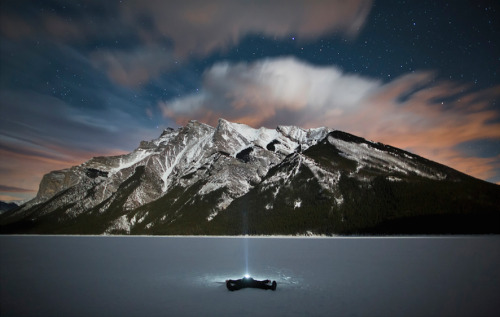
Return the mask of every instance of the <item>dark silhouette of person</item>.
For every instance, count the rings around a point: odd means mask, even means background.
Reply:
[[[258,288],[267,290],[270,289],[274,291],[275,290],[276,290],[277,285],[276,281],[272,281],[265,279],[267,280],[261,280],[263,281],[256,280],[250,277],[244,277],[241,279],[234,280],[230,279],[226,280],[226,285],[228,289],[228,290],[233,291],[238,290],[244,288]]]

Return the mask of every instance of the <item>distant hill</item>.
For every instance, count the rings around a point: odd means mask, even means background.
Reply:
[[[0,214],[5,213],[3,212],[8,211],[16,208],[19,206],[15,203],[9,203],[2,201],[0,201]]]
[[[49,173],[43,177],[37,197],[18,208],[4,213],[0,218],[1,233],[100,234],[202,235],[281,234],[301,234],[351,235],[500,233],[500,186],[479,180],[427,159],[391,146],[366,140],[348,133],[327,128],[305,129],[293,126],[279,126],[275,129],[257,129],[220,119],[216,128],[194,121],[178,129],[166,129],[158,139],[142,142],[136,150],[126,155],[94,158],[78,166]]]

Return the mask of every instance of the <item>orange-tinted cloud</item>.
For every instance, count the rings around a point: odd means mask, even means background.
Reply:
[[[380,81],[344,74],[336,67],[316,67],[302,62],[294,58],[266,59],[253,63],[240,63],[236,64],[220,63],[213,66],[205,72],[203,81],[204,89],[198,93],[166,103],[160,103],[164,116],[180,121],[185,116],[190,117],[194,116],[212,124],[217,122],[218,117],[223,116],[228,119],[253,125],[274,124],[277,115],[287,112],[291,114],[301,114],[300,118],[305,118],[303,112],[314,114],[322,113],[319,117],[336,117],[353,111],[358,107],[365,97],[380,86]],[[292,121],[300,119],[296,117]]]
[[[23,197],[7,195],[0,194],[0,201],[9,202],[17,201],[21,201],[25,199]]]
[[[488,100],[494,100],[500,98],[500,86],[478,91],[470,91],[469,87],[448,82],[438,82],[431,85],[432,75],[426,76],[405,76],[382,88],[366,101],[366,113],[362,116],[354,116],[347,119],[352,125],[358,127],[367,122],[367,117],[376,118],[363,128],[358,128],[364,136],[402,148],[408,149],[418,154],[449,166],[479,178],[488,179],[498,173],[499,163],[499,157],[485,158],[468,156],[456,149],[459,144],[476,140],[489,139],[500,139],[500,113],[488,107]],[[422,85],[426,87],[413,93],[404,101],[398,101],[400,96],[407,93],[416,86]]]

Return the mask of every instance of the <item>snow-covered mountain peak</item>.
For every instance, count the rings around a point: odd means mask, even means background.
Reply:
[[[243,124],[231,123],[223,119],[219,119],[218,124],[215,130],[213,137],[213,141],[215,146],[219,152],[225,153],[233,157],[238,153],[251,145],[251,141],[247,138],[249,134],[244,132],[251,132],[253,129]]]
[[[230,122],[224,119],[219,119],[214,136],[214,142],[220,151],[227,153],[234,157],[239,152],[252,146],[256,146],[286,155],[299,150],[304,150],[326,137],[332,130],[325,127],[305,129],[295,126],[279,126],[275,129],[271,129],[263,127],[256,129],[244,124]]]
[[[309,146],[326,137],[327,134],[332,131],[331,129],[324,127],[305,129],[295,126],[287,126],[281,125],[277,127],[277,131],[278,131],[284,136],[295,142],[305,145]]]
[[[263,127],[256,129],[244,124],[230,122],[224,119],[219,119],[214,138],[216,141],[222,139],[232,143],[229,147],[233,150],[227,153],[233,156],[240,151],[253,145],[255,145],[264,148],[274,140],[278,139],[280,135],[277,130]]]

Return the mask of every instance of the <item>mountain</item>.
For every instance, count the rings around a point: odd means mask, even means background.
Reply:
[[[0,214],[2,214],[4,212],[17,208],[18,206],[17,204],[12,202],[11,203],[3,202],[5,201],[0,201]]]
[[[179,129],[165,129],[158,139],[141,142],[137,149],[126,155],[94,158],[80,165],[47,174],[42,179],[36,198],[0,216],[1,233],[102,234],[211,234],[224,235],[256,234],[397,234],[500,233],[500,186],[479,180],[437,163],[400,149],[327,128],[304,129],[293,126],[279,126],[275,129],[258,129],[220,119],[216,128],[193,120]]]

